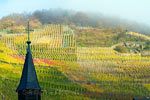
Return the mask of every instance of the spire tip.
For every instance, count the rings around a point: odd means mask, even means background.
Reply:
[[[28,45],[32,43],[31,42],[29,39],[27,42]]]

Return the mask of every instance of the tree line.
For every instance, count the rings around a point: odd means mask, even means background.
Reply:
[[[30,19],[31,30],[32,29],[38,28],[42,25],[47,24],[57,24],[72,25],[84,27],[89,26],[99,28],[106,28],[110,27],[112,28],[116,27],[125,29],[129,31],[132,31],[145,34],[149,34],[150,32],[150,27],[147,25],[141,23],[133,22],[135,21],[130,21],[116,17],[112,16],[108,16],[104,15],[101,13],[86,12],[69,10],[59,9],[45,9],[41,10],[37,10],[31,13],[14,13],[7,16],[2,17],[0,20],[0,29],[1,31],[6,30],[9,32],[14,32],[16,33],[23,32],[24,29],[25,31],[27,21]]]

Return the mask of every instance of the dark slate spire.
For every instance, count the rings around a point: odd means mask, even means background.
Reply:
[[[28,39],[27,43],[28,45],[27,52],[26,56],[23,70],[21,78],[20,83],[16,91],[18,92],[26,90],[36,90],[41,91],[41,89],[39,85],[36,73],[35,68],[33,61],[31,52],[30,47],[31,41],[29,39],[29,22],[28,24]]]

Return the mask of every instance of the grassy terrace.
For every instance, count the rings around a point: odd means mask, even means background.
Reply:
[[[98,48],[93,49],[83,48],[78,48],[77,61],[63,61],[63,62],[55,60],[34,59],[34,61],[40,85],[43,90],[42,96],[43,100],[80,100],[85,99],[89,100],[94,99],[98,100],[102,99],[102,100],[111,98],[115,100],[115,99],[124,100],[128,99],[129,100],[135,97],[145,97],[149,96],[150,84],[149,74],[150,70],[149,71],[150,61],[149,63],[150,58],[146,57],[141,57],[137,55],[134,55],[127,57],[113,51],[109,48],[102,48],[106,50],[98,50]],[[11,53],[9,48],[1,48],[0,57],[0,79],[1,87],[0,91],[1,95],[1,98],[5,98],[6,100],[11,98],[13,99],[17,99],[17,94],[15,91],[19,83],[20,78],[24,61],[24,58],[17,56],[10,56],[9,53]],[[81,53],[84,51],[86,53]],[[83,50],[86,49],[87,51]]]
[[[36,69],[38,78],[40,85],[43,90],[42,96],[42,100],[109,100],[131,100],[135,97],[148,97],[150,93],[150,56],[141,56],[140,53],[120,53],[114,50],[113,46],[111,47],[83,47],[75,46],[75,41],[73,41],[74,37],[70,38],[71,36],[67,35],[64,44],[70,44],[70,47],[62,47],[62,43],[64,37],[58,38],[57,34],[63,34],[58,32],[54,35],[52,30],[58,31],[60,29],[47,28],[49,30],[42,30],[41,33],[37,31],[36,35],[31,34],[32,43],[33,43],[31,47],[32,51],[33,59]],[[0,90],[0,99],[5,100],[17,100],[17,93],[15,92],[19,83],[24,62],[24,57],[26,53],[26,44],[22,41],[26,41],[26,35],[16,36],[7,34],[7,36],[1,37],[0,44]],[[46,43],[41,43],[38,41],[45,39],[45,37],[50,37],[43,41]],[[61,45],[57,46],[55,39],[61,43]],[[53,37],[56,35],[57,38],[51,39],[51,35]],[[128,39],[128,35],[125,33],[126,39]],[[138,38],[133,37],[133,41]],[[111,37],[111,33],[107,35]],[[120,36],[122,40],[124,36]],[[51,40],[47,44],[47,40]],[[55,43],[54,47],[51,44]],[[121,41],[119,37],[118,42]]]
[[[43,90],[42,96],[42,100],[70,100],[79,99],[92,100],[89,98],[84,96],[82,93],[88,91],[87,88],[83,87],[76,83],[74,83],[63,74],[57,69],[61,66],[50,67],[52,66],[46,66],[49,64],[45,64],[45,66],[37,65],[36,65],[37,63],[35,61],[36,69],[40,85]],[[0,71],[0,84],[1,82],[0,89],[0,94],[1,99],[10,100],[17,100],[17,93],[15,92],[20,80],[22,70],[23,66],[23,61],[20,60],[12,57],[8,56],[5,51],[1,50],[0,57],[0,66],[1,64]],[[11,59],[11,60],[9,59],[10,57]],[[6,58],[3,57],[8,57]]]

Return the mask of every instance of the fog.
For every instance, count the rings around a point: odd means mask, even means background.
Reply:
[[[150,25],[150,19],[149,21],[150,15],[150,13],[148,13],[150,10],[149,3],[150,5],[150,0],[0,0],[0,8],[1,6],[0,13],[0,18],[1,18],[12,13],[18,13],[29,12],[33,12],[37,10],[48,9],[55,8],[59,8],[72,10],[79,11],[90,12],[101,13],[108,16],[116,16],[122,19],[125,19],[140,22],[138,23],[142,23]]]

